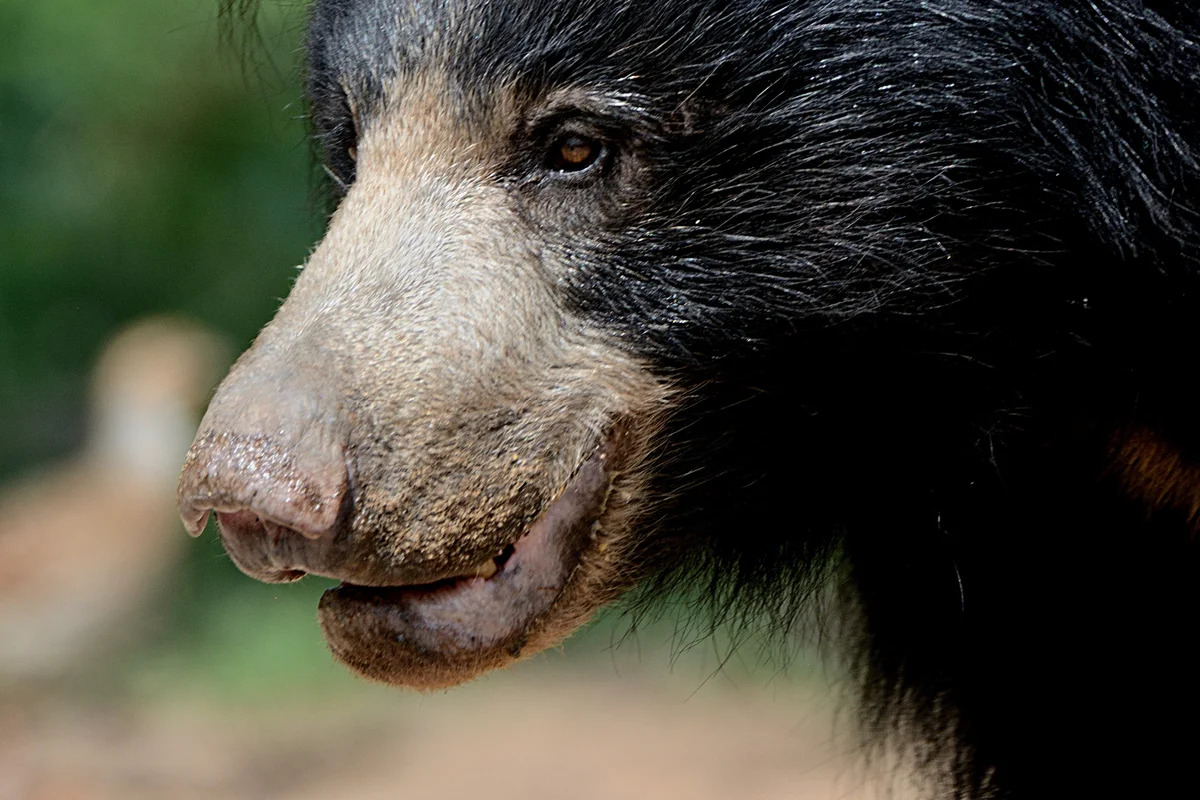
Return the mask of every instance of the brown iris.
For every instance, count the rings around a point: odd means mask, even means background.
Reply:
[[[557,140],[551,152],[550,165],[555,170],[567,172],[578,172],[586,169],[596,162],[602,153],[602,146],[600,142],[588,137],[576,134],[569,134]]]

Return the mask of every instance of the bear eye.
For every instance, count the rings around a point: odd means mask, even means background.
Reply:
[[[550,169],[561,172],[582,172],[597,163],[604,152],[604,145],[600,140],[576,133],[569,133],[555,140],[549,152],[548,165]]]

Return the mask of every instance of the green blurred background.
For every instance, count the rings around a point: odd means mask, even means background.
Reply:
[[[101,343],[123,323],[153,311],[180,311],[199,317],[242,345],[250,340],[288,288],[289,276],[319,234],[322,220],[312,201],[311,169],[294,55],[303,13],[268,5],[263,26],[265,50],[257,50],[246,75],[236,52],[220,47],[214,0],[153,1],[149,0],[4,0],[0,5],[0,404],[0,476],[70,449],[80,436],[76,426],[88,370]]]
[[[219,23],[216,0],[0,0],[0,485],[78,449],[86,431],[89,373],[103,343],[122,326],[145,315],[169,312],[196,318],[227,337],[234,352],[243,349],[272,314],[324,225],[323,204],[304,125],[298,50],[305,16],[301,5],[266,4],[260,13],[259,41],[246,42]],[[289,691],[289,684],[333,673],[314,625],[313,610],[322,586],[266,587],[245,579],[233,569],[211,534],[189,548],[186,562],[162,599],[153,634],[135,654],[112,654],[103,672],[114,690],[139,692],[194,679],[227,692]]]

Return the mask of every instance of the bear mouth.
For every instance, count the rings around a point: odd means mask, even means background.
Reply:
[[[431,689],[456,684],[480,671],[517,658],[563,594],[590,548],[603,549],[597,539],[616,471],[611,437],[579,468],[557,499],[550,503],[517,540],[467,573],[425,584],[390,586],[365,586],[346,582],[324,593],[319,605],[319,619],[329,646],[338,660],[371,679]]]
[[[202,493],[187,495],[181,507],[190,531],[197,536],[211,513],[215,513],[224,549],[238,567],[252,577],[271,583],[292,582],[311,574],[343,581],[324,593],[318,607],[319,620],[332,653],[347,666],[372,679],[420,688],[451,686],[557,641],[579,625],[593,608],[583,609],[572,586],[583,583],[576,573],[605,559],[611,536],[604,533],[609,497],[627,454],[626,425],[614,423],[560,491],[521,532],[491,556],[471,566],[382,563],[352,537],[325,536],[288,525],[244,502]]]

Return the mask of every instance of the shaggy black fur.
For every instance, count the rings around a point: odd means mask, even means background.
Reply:
[[[1133,427],[1152,431],[1200,465],[1195,372],[1200,271],[1200,13],[1192,0],[797,0],[540,2],[320,0],[313,5],[308,70],[313,121],[339,183],[353,183],[354,108],[368,119],[389,77],[437,63],[450,74],[468,120],[491,87],[511,84],[532,99],[559,87],[583,87],[622,101],[603,111],[576,112],[610,149],[604,175],[585,192],[548,198],[522,187],[522,160],[544,147],[536,127],[515,133],[507,182],[547,257],[569,265],[572,307],[692,392],[671,426],[658,496],[671,499],[645,549],[661,588],[698,580],[752,609],[776,607],[811,585],[807,569],[841,553],[870,728],[901,733],[953,796],[1155,796],[1182,783],[1196,754],[1196,665],[1189,653],[1197,618],[1195,522],[1187,511],[1129,500],[1112,473],[1113,441]]]

